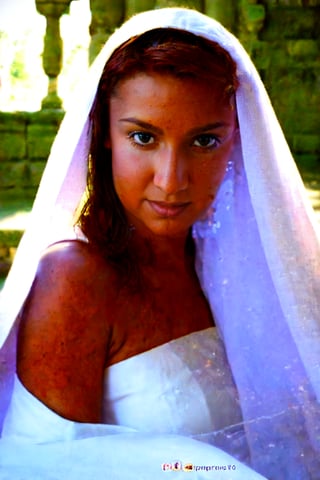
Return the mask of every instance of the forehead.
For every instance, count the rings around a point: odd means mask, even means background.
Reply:
[[[120,81],[111,100],[110,105],[111,113],[132,115],[140,111],[144,116],[153,115],[169,116],[172,115],[181,117],[180,121],[187,116],[191,116],[200,118],[228,113],[234,110],[229,96],[225,94],[221,86],[210,81],[199,80],[192,78],[180,78],[166,74],[151,73],[139,73],[130,78]]]

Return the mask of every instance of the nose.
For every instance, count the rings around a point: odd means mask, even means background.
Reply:
[[[174,194],[187,188],[189,183],[189,176],[187,159],[173,147],[166,147],[162,152],[158,152],[158,157],[155,165],[153,182],[155,186],[162,190],[166,195]]]

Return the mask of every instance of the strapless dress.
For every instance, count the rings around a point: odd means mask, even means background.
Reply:
[[[258,480],[263,478],[244,464],[249,462],[245,435],[236,391],[223,346],[214,327],[176,339],[106,368],[105,374],[103,408],[103,424],[90,424],[74,422],[63,418],[52,411],[30,393],[16,375],[11,403],[7,413],[0,443],[0,480],[77,480],[82,477],[91,480],[162,480],[164,474],[176,480],[185,479],[185,468],[192,469],[192,480],[226,479],[239,480]]]
[[[111,366],[105,371],[103,417],[104,423],[123,425],[143,432],[170,433],[189,435],[197,435],[219,430],[241,422],[241,413],[236,390],[228,364],[222,343],[218,336],[216,329],[213,327],[184,336],[132,357]]]

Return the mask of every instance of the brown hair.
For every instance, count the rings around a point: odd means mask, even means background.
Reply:
[[[109,133],[109,106],[110,98],[114,95],[119,82],[138,73],[151,73],[155,72],[173,75],[179,78],[196,78],[211,82],[223,92],[226,96],[231,97],[237,88],[236,65],[228,53],[219,44],[193,34],[187,31],[169,28],[162,28],[149,31],[137,37],[132,38],[115,50],[111,57],[106,64],[98,86],[96,97],[90,114],[91,138],[87,190],[88,196],[79,218],[79,225],[90,242],[98,248],[102,255],[119,268],[128,273],[134,264],[133,257],[129,247],[130,229],[124,209],[114,189],[112,174],[112,151],[105,146]]]

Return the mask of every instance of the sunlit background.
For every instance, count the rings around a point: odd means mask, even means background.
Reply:
[[[48,80],[42,65],[42,54],[44,46],[44,38],[46,26],[46,19],[36,11],[35,0],[0,0],[0,112],[35,112],[41,110],[41,103],[48,90]],[[89,0],[79,0],[71,2],[69,13],[62,16],[60,23],[61,36],[63,40],[63,67],[58,80],[58,94],[63,101],[63,108],[67,109],[71,92],[76,84],[83,76],[84,71],[88,69],[89,26],[91,19],[91,13],[89,7]],[[10,235],[19,237],[27,225],[32,202],[29,198],[19,198],[15,200],[2,198],[0,206],[0,291],[3,284],[7,269],[7,261],[8,255],[13,259],[17,242],[16,238],[11,239]]]
[[[47,91],[48,80],[43,70],[42,64],[43,38],[45,33],[46,21],[44,17],[36,12],[35,0],[0,0],[0,111],[38,111],[41,107],[41,102]],[[69,14],[65,14],[61,19],[60,25],[63,42],[63,68],[59,77],[59,95],[63,100],[63,106],[67,109],[69,93],[88,66],[88,49],[90,38],[88,29],[91,18],[89,6],[89,0],[78,0],[71,2]]]

